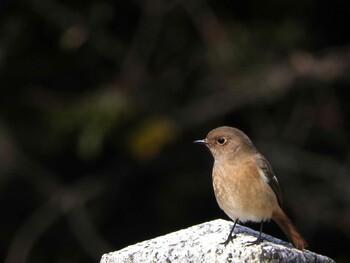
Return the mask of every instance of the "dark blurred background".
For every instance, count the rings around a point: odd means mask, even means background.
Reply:
[[[1,0],[0,5],[0,201],[1,216],[0,261],[7,263],[34,262],[98,262],[103,253],[114,251],[131,244],[214,219],[228,217],[217,207],[211,184],[212,157],[205,148],[192,144],[193,140],[204,138],[211,129],[223,125],[235,126],[248,134],[261,152],[270,160],[281,184],[287,212],[308,241],[310,250],[329,256],[340,262],[349,262],[350,226],[350,141],[350,74],[350,54],[349,37],[350,11],[347,1],[239,1],[225,0],[209,1],[191,0],[187,1],[77,0]],[[263,228],[266,233],[285,239],[276,225],[272,223]],[[257,224],[248,224],[251,228],[258,229]]]

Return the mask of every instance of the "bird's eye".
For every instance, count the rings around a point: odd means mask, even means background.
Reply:
[[[222,145],[226,143],[226,139],[222,137],[221,137],[217,139],[217,143],[221,145]]]

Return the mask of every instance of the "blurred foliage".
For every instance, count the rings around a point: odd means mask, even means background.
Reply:
[[[163,146],[175,140],[178,134],[178,128],[175,123],[172,122],[166,118],[156,117],[152,117],[151,119],[147,119],[142,122],[140,126],[136,128],[136,130],[129,140],[130,149],[133,155],[137,158],[144,159],[148,159],[153,158],[160,154]]]
[[[350,16],[347,1],[241,1],[159,1],[125,1],[3,0],[0,4],[0,190],[2,216],[1,225],[0,260],[7,263],[30,262],[97,262],[103,253],[119,249],[130,244],[219,217],[227,218],[218,208],[213,195],[210,175],[212,160],[208,152],[192,144],[193,140],[203,138],[210,129],[222,125],[236,126],[246,132],[271,162],[280,180],[287,210],[307,239],[311,250],[333,257],[338,262],[350,261],[346,246],[350,241],[350,150],[349,70],[350,66],[349,32],[348,27]],[[272,222],[264,229],[268,233],[285,238]]]

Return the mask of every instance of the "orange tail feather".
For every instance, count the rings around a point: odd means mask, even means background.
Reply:
[[[297,249],[301,250],[305,249],[306,246],[307,248],[307,243],[303,237],[289,218],[283,211],[280,207],[278,210],[274,211],[272,215],[272,219],[277,223],[284,233]]]

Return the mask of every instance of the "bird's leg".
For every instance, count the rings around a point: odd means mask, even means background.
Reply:
[[[238,220],[237,218],[234,222],[233,226],[227,238],[224,242],[220,243],[221,244],[225,245],[225,246],[236,237],[236,234],[234,234],[234,229],[238,221]]]
[[[262,221],[260,226],[260,230],[259,235],[255,241],[249,242],[248,243],[246,246],[258,245],[259,244],[262,242],[263,242],[263,240],[261,236],[262,232],[263,225],[263,221]]]

